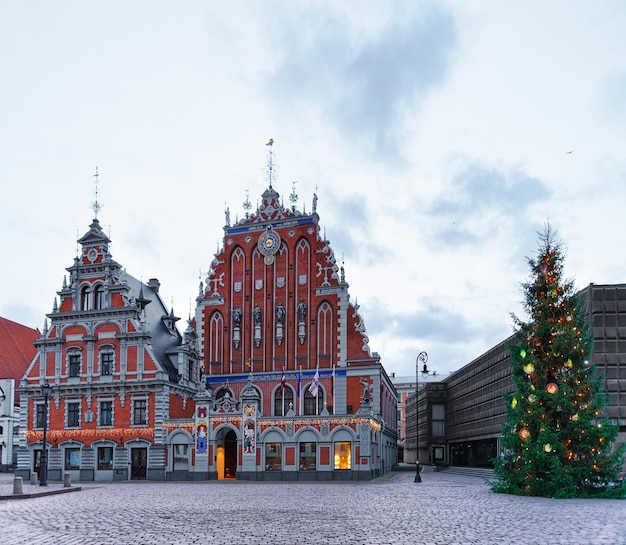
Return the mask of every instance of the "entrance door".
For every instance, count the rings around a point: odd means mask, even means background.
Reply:
[[[131,448],[131,479],[136,480],[145,480],[147,475],[147,448]]]
[[[226,435],[224,441],[224,479],[233,479],[236,477],[237,459],[237,438],[234,431],[230,430]]]

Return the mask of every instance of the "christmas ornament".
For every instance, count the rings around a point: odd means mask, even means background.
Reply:
[[[557,384],[555,383],[549,383],[546,388],[547,392],[551,394],[555,394],[558,390],[559,389]]]
[[[552,451],[552,447],[550,443],[546,443],[543,448],[543,450],[547,453],[553,452]]]
[[[534,365],[531,363],[527,363],[523,368],[524,372],[529,375],[533,373],[534,371]]]
[[[526,428],[521,428],[519,432],[519,435],[522,440],[527,440],[530,436],[530,431]]]

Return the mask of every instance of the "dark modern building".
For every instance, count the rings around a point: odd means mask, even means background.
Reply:
[[[418,419],[415,415],[415,393],[407,399],[406,461],[415,461],[416,435],[419,443],[419,461],[425,465],[439,461],[460,466],[491,467],[490,459],[498,454],[502,426],[505,420],[504,394],[512,392],[514,387],[511,375],[511,365],[508,347],[513,337],[503,341],[457,371],[445,377],[439,382],[425,382],[418,395]],[[626,442],[626,284],[608,285],[591,284],[578,293],[584,304],[586,315],[595,339],[591,359],[604,379],[604,389],[608,396],[607,413],[613,422],[620,422],[619,442]]]

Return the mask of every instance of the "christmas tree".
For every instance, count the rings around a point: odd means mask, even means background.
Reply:
[[[507,419],[503,427],[502,453],[494,462],[495,473],[499,480],[492,488],[497,492],[560,498],[575,497],[604,497],[621,498],[626,496],[626,484],[623,480],[624,445],[613,448],[620,426],[611,423],[605,411],[607,400],[603,390],[603,381],[590,360],[593,342],[581,302],[576,295],[572,281],[563,278],[564,251],[549,224],[540,235],[537,257],[527,259],[531,270],[530,280],[521,286],[525,296],[524,307],[530,319],[526,322],[513,315],[516,330],[515,341],[510,346],[514,392],[505,396]]]

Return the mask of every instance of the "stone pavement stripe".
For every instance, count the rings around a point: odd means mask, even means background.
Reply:
[[[423,476],[423,483],[413,483],[413,474],[399,472],[371,482],[323,483],[215,482],[193,483],[90,483],[77,493],[15,501],[0,501],[0,535],[8,537],[2,542],[12,545],[46,543],[97,545],[134,543],[149,544],[202,543],[206,544],[277,545],[311,544],[354,545],[442,544],[449,545],[498,545],[502,543],[532,545],[626,545],[622,522],[626,513],[626,500],[558,500],[509,496],[492,493],[488,485],[480,478],[433,473]]]

